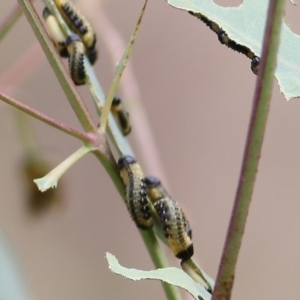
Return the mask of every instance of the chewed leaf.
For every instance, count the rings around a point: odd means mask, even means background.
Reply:
[[[219,6],[211,0],[168,0],[169,4],[177,8],[202,14],[210,20],[218,24],[227,34],[234,41],[251,49],[257,56],[261,56],[263,36],[266,20],[267,10],[269,1],[263,0],[244,0],[242,4],[237,7],[223,7]],[[292,32],[287,25],[283,23],[281,39],[278,56],[277,68],[275,74],[282,92],[287,100],[300,96],[300,36]]]
[[[184,272],[180,269],[173,267],[154,270],[148,271],[139,270],[131,268],[127,268],[120,265],[116,257],[110,253],[106,253],[106,257],[108,261],[110,270],[115,273],[123,276],[134,281],[147,279],[152,280],[160,280],[181,288],[187,291],[196,299],[211,300],[211,294],[206,291],[202,286],[198,284],[190,277]]]
[[[59,180],[64,173],[81,158],[88,153],[93,150],[93,148],[88,146],[84,145],[70,156],[54,169],[45,176],[41,178],[35,179],[33,180],[37,185],[40,191],[44,192],[45,191],[51,188],[56,188]]]

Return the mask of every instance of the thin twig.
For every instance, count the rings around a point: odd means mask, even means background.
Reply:
[[[108,93],[107,92],[106,102],[103,108],[100,118],[100,125],[103,131],[106,131],[106,127],[111,105],[120,81],[122,75],[125,68],[131,52],[140,27],[141,22],[145,11],[148,0],[145,0],[144,5],[142,8],[139,19],[138,20],[131,36],[131,40],[130,40],[122,57],[116,69],[115,75],[110,87]]]
[[[67,134],[79,139],[85,143],[93,143],[96,138],[97,137],[92,134],[83,132],[61,122],[51,118],[36,110],[10,97],[2,93],[0,93],[0,99],[5,102],[35,118],[53,127],[58,129],[63,132],[67,133]]]
[[[217,278],[215,288],[213,292],[212,300],[230,300],[234,279],[236,265],[243,235],[254,186],[263,140],[269,108],[276,64],[276,60],[279,43],[282,21],[284,14],[284,0],[270,0],[267,20],[264,38],[262,58],[260,65],[260,70],[258,75],[254,97],[252,113],[249,128],[244,154],[242,167],[231,218]]]
[[[147,114],[141,100],[141,95],[137,80],[133,69],[132,62],[129,60],[126,67],[126,71],[122,77],[120,84],[124,98],[124,101],[130,113],[130,118],[133,129],[131,133],[136,142],[136,146],[140,149],[139,153],[143,159],[143,168],[147,174],[154,174],[164,182],[164,186],[168,187],[169,185],[166,176],[153,135],[152,129],[150,127]],[[82,6],[89,14],[93,16],[93,21],[99,30],[103,40],[109,51],[113,65],[119,60],[126,46],[126,45],[122,37],[103,9],[102,4],[97,1],[94,5],[86,6]]]

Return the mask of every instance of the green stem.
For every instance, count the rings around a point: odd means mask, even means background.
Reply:
[[[19,3],[34,32],[42,47],[50,63],[54,70],[58,80],[64,90],[73,109],[83,127],[86,132],[96,132],[97,130],[89,113],[74,84],[60,58],[52,42],[47,34],[43,25],[41,21],[30,0],[18,0]]]
[[[154,230],[144,231],[140,230],[140,233],[147,248],[151,258],[156,268],[163,268],[168,266],[168,262],[163,252],[153,231]],[[167,299],[180,300],[181,296],[177,288],[169,284],[162,282],[165,293],[167,297]]]
[[[256,176],[268,114],[274,76],[282,22],[284,14],[284,0],[270,0],[264,39],[262,56],[254,97],[253,107],[245,149],[240,177],[231,218],[224,248],[214,291],[213,292],[212,300],[230,300],[233,285],[236,265],[247,218]]]
[[[144,231],[139,229],[139,232],[147,248],[149,254],[156,268],[165,268],[169,266],[166,258],[164,253],[159,244],[155,234],[152,229]],[[120,195],[125,203],[125,195],[124,191],[125,191],[124,185],[121,179],[117,170],[116,166],[112,166],[109,160],[103,160],[103,156],[99,155],[100,154],[98,151],[94,151],[94,153],[98,159],[99,159],[109,175],[114,183]],[[168,300],[182,300],[181,295],[176,287],[164,282],[162,282],[163,287]]]
[[[139,19],[138,20],[131,36],[131,38],[119,63],[116,69],[115,75],[112,82],[106,98],[106,101],[101,114],[100,121],[100,126],[105,133],[106,129],[107,121],[113,99],[115,95],[122,75],[125,68],[133,47],[134,42],[137,36],[140,26],[146,7],[148,0],[145,0],[144,6],[142,8]]]
[[[18,20],[22,14],[22,10],[18,4],[16,2],[8,13],[4,18],[0,25],[0,42],[5,36]]]
[[[92,143],[95,139],[95,137],[91,134],[86,133],[76,129],[61,122],[53,119],[34,109],[2,93],[0,93],[0,99],[5,102],[35,118],[55,128],[59,129],[59,130],[68,134],[86,143]]]

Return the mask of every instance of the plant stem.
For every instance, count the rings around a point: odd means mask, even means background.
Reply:
[[[140,230],[140,233],[145,243],[151,258],[155,266],[158,268],[160,268],[156,266],[160,266],[164,267],[169,265],[163,253],[156,237],[153,231],[153,230],[146,231]],[[181,296],[177,288],[176,287],[171,285],[164,282],[162,282],[163,287],[168,300],[180,300]]]
[[[162,249],[159,244],[155,234],[154,233],[152,229],[147,230],[138,230],[145,244],[152,261],[156,268],[165,268],[169,266],[168,262]],[[112,165],[109,160],[103,160],[103,156],[99,155],[100,151],[94,151],[95,156],[99,159],[112,180],[116,187],[125,204],[124,184],[121,179],[117,170],[117,167]],[[168,300],[182,300],[181,296],[177,288],[163,281],[162,284]]]
[[[264,38],[262,58],[258,75],[254,97],[252,113],[249,128],[244,154],[242,167],[231,218],[217,278],[215,288],[213,292],[212,300],[230,300],[234,279],[235,269],[247,218],[256,176],[268,114],[276,64],[276,60],[279,43],[282,21],[284,14],[284,0],[270,0]]]
[[[18,0],[19,3],[24,13],[43,49],[50,63],[54,70],[58,80],[64,90],[73,109],[78,119],[86,132],[96,132],[97,130],[88,111],[75,86],[60,58],[52,42],[47,34],[43,25],[33,5],[30,0]]]
[[[34,109],[2,93],[0,93],[0,99],[5,102],[35,118],[39,120],[72,136],[86,143],[92,143],[95,139],[92,134],[89,134],[82,131],[78,130],[59,121],[53,119]]]
[[[126,106],[130,113],[130,119],[132,124],[133,130],[132,138],[136,141],[136,145],[139,149],[140,157],[144,158],[143,161],[143,169],[150,174],[154,174],[159,177],[166,187],[169,187],[166,174],[163,167],[155,141],[152,130],[149,123],[147,114],[141,100],[141,95],[137,80],[133,69],[132,62],[129,60],[126,66],[126,70],[120,82],[120,88],[124,97]],[[93,16],[93,22],[98,29],[99,27],[99,32],[102,36],[102,40],[106,44],[113,65],[119,60],[126,46],[126,44],[121,35],[108,16],[104,11],[103,6],[100,2],[95,2],[94,5],[84,6],[88,10],[89,14]],[[148,157],[152,157],[149,161]]]
[[[0,42],[4,37],[14,25],[20,17],[22,14],[22,10],[18,4],[16,2],[4,18],[0,25]]]
[[[139,19],[138,20],[131,36],[131,38],[119,63],[118,63],[113,80],[110,87],[107,95],[105,104],[102,111],[100,118],[100,125],[103,131],[106,131],[106,129],[108,117],[113,99],[115,95],[122,75],[125,68],[133,47],[133,45],[137,36],[141,23],[146,7],[148,0],[145,0],[144,6],[142,8]]]

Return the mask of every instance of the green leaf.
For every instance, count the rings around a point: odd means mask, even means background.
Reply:
[[[4,235],[0,231],[0,299],[11,300],[15,300],[17,299],[22,300],[33,299],[29,296],[29,292],[25,284],[25,279],[24,274],[22,274],[21,270],[18,264],[18,258],[14,252],[13,249]]]
[[[84,145],[79,149],[71,155],[59,165],[45,176],[41,178],[35,179],[33,180],[37,185],[40,191],[42,192],[46,191],[51,188],[56,188],[59,180],[64,173],[81,158],[94,149],[92,148]]]
[[[127,268],[120,265],[116,257],[110,253],[106,253],[106,257],[108,261],[110,270],[115,273],[123,276],[134,281],[147,279],[152,280],[160,280],[176,286],[181,288],[187,291],[196,299],[211,300],[211,294],[206,291],[202,286],[198,284],[189,276],[185,272],[180,269],[173,267],[147,271],[139,270],[131,268]]]
[[[169,4],[177,8],[202,14],[212,21],[216,23],[223,28],[230,38],[236,42],[249,48],[258,56],[261,54],[263,37],[266,19],[268,0],[244,0],[240,6],[236,7],[223,7],[219,6],[211,0],[168,0]],[[300,97],[300,36],[292,32],[287,25],[283,23],[281,39],[275,76],[278,81],[281,91],[287,100],[296,97]]]

